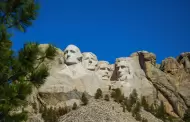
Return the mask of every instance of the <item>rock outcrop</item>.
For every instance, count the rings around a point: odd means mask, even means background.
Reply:
[[[180,70],[181,72],[180,67],[176,59],[172,58],[168,58],[163,61],[161,65],[160,69],[156,68],[152,63],[147,61],[142,52],[139,55],[139,61],[141,64],[142,68],[146,73],[147,78],[151,81],[156,89],[163,95],[164,99],[168,101],[168,102],[165,103],[170,106],[171,104],[172,108],[170,112],[167,112],[171,115],[174,115],[174,113],[181,117],[183,116],[184,112],[187,108],[186,102],[185,102],[183,97],[181,97],[180,92],[178,88],[179,88],[177,84],[179,84],[179,82],[176,76],[179,72]],[[161,100],[163,100],[162,98]]]
[[[50,66],[50,76],[47,78],[45,83],[38,89],[34,88],[33,93],[28,98],[28,111],[30,111],[31,115],[36,117],[36,122],[39,117],[32,114],[33,113],[39,113],[39,108],[41,105],[46,106],[53,106],[57,107],[62,106],[72,106],[74,102],[79,105],[81,96],[83,92],[87,93],[89,98],[94,95],[97,89],[101,88],[105,93],[109,88],[114,89],[119,87],[126,98],[136,88],[140,100],[142,95],[147,97],[149,105],[155,101],[163,101],[168,114],[175,117],[183,117],[184,112],[190,105],[190,53],[183,53],[175,59],[171,57],[164,59],[161,64],[156,64],[156,55],[146,51],[139,51],[132,54],[128,57],[123,57],[117,58],[114,64],[110,64],[106,61],[99,61],[96,55],[91,52],[87,52],[81,53],[80,49],[74,45],[69,45],[62,51],[61,49],[57,49],[57,54],[54,61],[45,60],[45,63]],[[135,122],[134,119],[129,117],[130,115],[126,114],[125,117],[120,112],[119,114],[111,109],[111,102],[95,102],[93,101],[87,106],[72,112],[60,118],[60,122],[69,121],[73,118],[73,121],[104,121],[126,121]],[[42,52],[47,47],[46,44],[41,45]],[[144,116],[148,118],[150,113],[145,112]],[[149,121],[157,121],[153,116]],[[33,104],[35,104],[37,111],[34,112]]]
[[[190,52],[185,52],[187,53],[181,53],[177,58],[177,62],[178,60],[179,64],[183,65],[184,68],[187,73],[190,73]]]
[[[61,117],[60,117],[58,122],[139,122],[132,117],[131,113],[130,113],[126,111],[125,114],[122,110],[122,107],[118,104],[112,101],[107,102],[109,101],[95,100],[90,100],[89,104],[86,106],[79,108],[78,110],[72,111],[69,113]],[[142,117],[147,118],[148,121],[151,122],[162,122],[162,121],[153,116],[153,115],[142,110],[141,112],[142,116]]]
[[[164,72],[169,74],[174,75],[179,72],[181,68],[179,64],[175,58],[171,57],[164,59],[161,64],[160,69]]]

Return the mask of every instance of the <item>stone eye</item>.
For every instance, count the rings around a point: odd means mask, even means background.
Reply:
[[[100,68],[101,70],[105,70],[105,68]]]
[[[64,53],[64,54],[68,53],[68,51],[67,49]]]
[[[73,50],[70,51],[73,53],[75,53],[75,51]]]

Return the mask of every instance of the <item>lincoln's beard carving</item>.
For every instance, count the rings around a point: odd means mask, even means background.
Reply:
[[[109,74],[110,70],[110,67],[108,62],[104,61],[100,61],[99,63],[98,61],[97,73],[102,80],[109,80],[110,76]]]
[[[71,65],[76,64],[81,62],[82,56],[82,55],[79,48],[74,45],[68,45],[65,50],[64,53],[64,61],[66,65]]]
[[[84,53],[83,54],[82,63],[85,68],[92,71],[95,71],[95,69],[97,66],[98,61],[96,55],[90,52],[86,52]]]
[[[126,59],[124,58],[118,58],[116,61],[116,70],[117,80],[120,81],[124,81],[131,78],[132,76],[132,72],[130,68],[131,68],[130,64],[128,64]]]

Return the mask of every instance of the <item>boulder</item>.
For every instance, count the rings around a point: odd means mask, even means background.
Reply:
[[[157,68],[153,65],[149,63],[149,65],[147,65],[146,58],[145,60],[144,55],[140,54],[139,62],[141,63],[142,69],[144,69],[147,77],[152,83],[157,90],[158,91],[167,99],[169,103],[172,107],[174,111],[178,116],[183,117],[183,115],[187,107],[184,100],[181,97],[177,88],[175,84],[177,79],[171,75],[169,75],[166,73]],[[167,64],[168,62],[173,63],[171,57],[167,63],[164,64]],[[167,69],[167,66],[164,68]],[[177,70],[173,70],[171,71],[175,71]],[[172,66],[171,69],[173,68]],[[148,74],[147,72],[148,69]]]
[[[172,57],[170,57],[165,59],[164,59],[161,64],[160,68],[163,72],[168,73],[172,75],[174,75],[179,72],[180,68],[180,66],[176,59]]]
[[[180,65],[182,65],[187,73],[190,73],[190,52],[184,52],[186,53],[182,53],[177,57],[177,61],[178,61]]]

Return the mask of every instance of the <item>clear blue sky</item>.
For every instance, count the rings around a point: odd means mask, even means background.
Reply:
[[[128,56],[133,52],[141,50],[146,50],[155,53],[157,56],[157,62],[161,62],[165,58],[171,56],[175,57],[182,52],[190,51],[190,0],[40,0],[41,8],[37,19],[33,24],[33,26],[27,29],[27,33],[23,33],[13,30],[14,36],[12,39],[14,43],[13,49],[17,50],[22,47],[25,41],[37,41],[40,43],[51,43],[55,45],[59,48],[64,49],[69,44],[75,44],[80,48],[82,52],[90,51],[95,53],[98,57],[99,60],[106,60],[113,63],[117,57]]]

